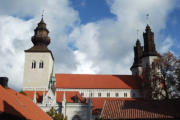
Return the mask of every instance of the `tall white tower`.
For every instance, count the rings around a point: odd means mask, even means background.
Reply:
[[[23,90],[47,90],[49,85],[49,83],[51,80],[53,69],[53,65],[54,61],[52,52],[49,50],[47,46],[48,46],[50,42],[50,38],[48,36],[49,31],[48,30],[46,27],[46,25],[43,20],[43,17],[34,31],[34,36],[32,36],[31,40],[34,45],[33,47],[27,50],[25,50],[25,60],[24,71]]]

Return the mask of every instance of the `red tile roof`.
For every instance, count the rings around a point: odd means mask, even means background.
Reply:
[[[105,88],[114,89],[139,89],[140,87],[140,82],[141,82],[138,78],[138,77],[130,75],[102,75],[78,74],[55,74],[56,82],[56,88],[97,88],[101,89]]]
[[[111,100],[107,100],[104,105],[102,111],[101,115],[100,117],[104,119],[112,119],[110,120],[117,119],[140,119],[144,118],[149,119],[156,118],[180,118],[180,113],[179,115],[180,109],[180,100],[178,101],[153,101],[137,100],[133,101]]]
[[[65,92],[66,98],[66,102],[68,103],[72,103],[73,101],[72,96],[73,98],[76,94],[77,95],[79,99],[78,102],[80,103],[85,102],[85,100],[80,94],[78,91],[56,91],[56,101],[58,102],[62,102],[64,92]],[[36,98],[38,102],[42,102],[43,95],[43,91],[36,91]],[[32,100],[33,100],[34,92],[35,91],[22,91]],[[45,93],[47,93],[46,91]]]
[[[125,100],[129,101],[130,100],[135,100],[137,99],[129,98],[92,98],[93,108],[92,110],[93,114],[97,114],[96,115],[100,114],[103,107],[105,101],[112,100]]]
[[[51,118],[44,112],[35,104],[27,97],[19,93],[14,90],[7,88],[3,88],[0,84],[0,112],[2,112],[2,113],[16,116],[30,120],[37,120],[41,119],[46,120],[51,120]]]

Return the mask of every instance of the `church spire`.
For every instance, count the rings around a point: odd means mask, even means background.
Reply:
[[[32,36],[31,40],[34,45],[33,47],[28,50],[25,51],[27,52],[50,52],[50,51],[47,47],[50,43],[50,39],[48,35],[49,33],[48,29],[46,28],[46,24],[43,19],[43,14],[41,20],[38,24],[38,25],[34,31],[34,36]]]
[[[141,59],[142,55],[143,47],[142,47],[140,42],[139,39],[137,39],[136,44],[134,47],[134,62],[131,68],[131,69],[137,67],[141,67],[142,65],[142,60]]]
[[[148,56],[157,56],[157,52],[155,47],[154,38],[154,33],[152,32],[150,27],[148,23],[145,30],[145,33],[143,33],[144,42],[144,46],[143,57]]]

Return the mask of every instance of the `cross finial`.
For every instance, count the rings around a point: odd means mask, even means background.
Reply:
[[[44,16],[44,10],[42,10],[42,19]]]
[[[137,29],[137,40],[139,36],[139,29]]]
[[[149,14],[146,14],[146,18],[147,22],[146,20],[147,24],[149,24]]]

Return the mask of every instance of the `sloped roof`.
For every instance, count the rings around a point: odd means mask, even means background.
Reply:
[[[40,119],[47,120],[51,120],[51,118],[44,112],[35,104],[32,101],[32,100],[25,96],[19,93],[14,90],[7,88],[3,88],[0,84],[0,112],[7,114],[8,114],[20,117],[20,118],[24,118],[30,120],[36,120]]]
[[[102,111],[102,112],[100,117],[104,119],[112,119],[110,120],[117,119],[140,119],[145,118],[152,119],[157,118],[161,119],[168,118],[180,118],[180,113],[179,115],[180,107],[180,100],[178,101],[153,101],[137,100],[133,101],[119,100],[107,100],[104,105]]]
[[[73,98],[76,94],[77,95],[79,99],[78,102],[81,103],[85,102],[85,100],[80,94],[78,91],[56,91],[56,101],[58,102],[62,102],[64,92],[65,92],[66,98],[66,102],[69,103],[73,103],[73,101],[72,96]],[[36,96],[37,102],[42,102],[43,95],[43,91],[36,91]],[[32,101],[34,96],[34,91],[23,91]],[[44,92],[47,93],[47,92],[48,91]]]
[[[92,111],[94,115],[96,114],[97,115],[101,113],[103,106],[105,102],[105,101],[112,100],[127,100],[127,101],[131,100],[135,100],[137,99],[129,98],[92,98],[92,100],[93,106]]]
[[[56,88],[83,88],[81,89],[90,88],[97,88],[101,89],[105,88],[114,89],[139,89],[140,87],[140,79],[138,79],[138,77],[130,75],[102,75],[84,74],[55,74],[56,82]]]

